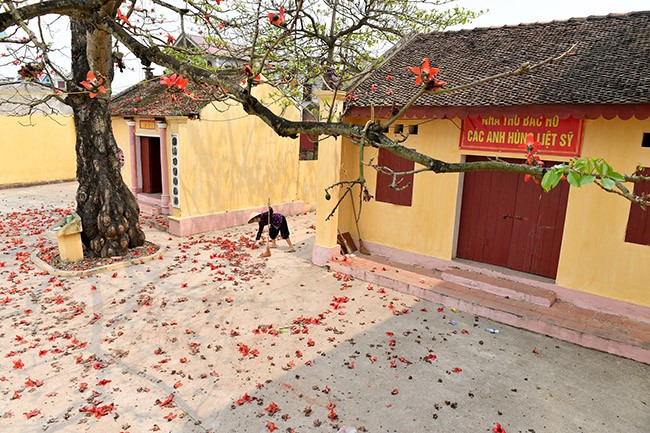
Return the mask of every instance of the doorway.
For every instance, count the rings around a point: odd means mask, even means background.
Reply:
[[[547,193],[537,184],[532,181],[525,183],[523,175],[501,172],[467,172],[465,176],[463,188],[460,222],[456,257],[491,264],[536,275],[552,278],[556,278],[568,198],[569,187],[566,182],[562,182],[554,189]],[[467,161],[484,161],[488,158],[468,156]],[[523,163],[522,160],[504,159],[509,162]]]
[[[155,137],[139,136],[140,140],[142,184],[142,192],[149,194],[158,194],[162,193],[161,153],[160,148],[160,137]]]

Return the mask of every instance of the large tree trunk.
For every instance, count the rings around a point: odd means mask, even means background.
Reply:
[[[135,198],[122,179],[117,144],[113,134],[110,113],[110,90],[105,94],[99,94],[96,98],[92,98],[86,93],[71,93],[67,99],[73,110],[76,132],[77,176],[79,187],[77,193],[77,213],[81,216],[83,228],[82,240],[86,248],[86,255],[92,257],[108,257],[124,255],[129,249],[144,244],[145,236],[139,224],[139,208]],[[111,58],[111,36],[100,30],[91,28],[82,22],[71,20],[72,46],[73,84],[77,84],[86,79],[86,74],[90,70],[107,78],[107,89],[113,76],[113,66]]]

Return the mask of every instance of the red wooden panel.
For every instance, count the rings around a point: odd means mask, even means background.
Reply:
[[[376,200],[378,201],[407,206],[411,206],[412,202],[413,185],[414,175],[412,174],[398,177],[398,186],[409,185],[405,188],[397,190],[389,186],[392,181],[392,176],[377,171],[376,188]],[[396,172],[401,172],[412,171],[414,168],[414,162],[397,156],[384,149],[379,149],[378,160],[378,165],[389,168]]]
[[[507,218],[513,219],[513,229],[512,236],[510,240],[510,253],[507,267],[525,272],[529,272],[533,258],[540,206],[540,202],[543,192],[540,187],[531,181],[528,183],[524,182],[523,176],[515,176],[519,182],[516,197],[516,202],[514,213]]]
[[[305,150],[314,150],[316,140],[317,140],[318,136],[301,133],[300,135],[299,148]]]
[[[563,182],[550,192],[546,193],[537,185],[533,182],[525,183],[521,174],[518,178],[517,205],[516,203],[513,233],[511,240],[511,252],[508,267],[514,269],[533,274],[545,276],[552,278],[556,276],[567,204],[569,187],[567,183]]]
[[[457,257],[475,261],[474,255],[476,250],[473,246],[478,225],[474,223],[473,216],[480,207],[480,192],[478,186],[481,182],[477,179],[482,173],[474,173],[472,176],[468,173],[464,175],[464,183],[461,202],[461,211],[459,225],[459,233],[457,243]]]
[[[150,169],[151,165],[150,156],[150,152],[149,137],[140,137],[140,146],[142,182],[142,192],[146,193],[150,193],[151,189],[151,176]]]
[[[625,241],[627,242],[645,245],[650,245],[650,210],[646,209],[643,209],[637,204],[632,203],[630,209],[627,226]],[[635,185],[633,191],[635,195],[650,194],[650,183],[640,183]],[[637,173],[646,176],[650,175],[650,168],[647,167]]]
[[[506,267],[509,255],[509,242],[503,242],[510,237],[513,229],[513,222],[512,218],[504,217],[504,215],[509,215],[514,212],[517,187],[517,180],[515,176],[505,176],[501,173],[495,172],[486,172],[492,181],[490,195],[485,197],[489,200],[483,204],[489,217],[485,219],[487,232],[483,250],[483,255],[484,261]]]
[[[498,172],[473,172],[465,174],[457,248],[457,257],[506,267],[525,272],[554,278],[557,271],[568,196],[568,184],[563,183],[549,193],[545,193],[535,182],[526,183],[521,175]],[[484,157],[468,157],[467,161],[485,160]],[[508,160],[508,162],[523,162],[519,160]]]
[[[514,210],[516,187],[516,177],[502,175],[495,172],[472,172],[464,174],[464,182],[458,243],[457,244],[457,257],[503,266],[507,266],[509,243],[503,241],[510,238],[512,227],[512,220],[502,216],[506,214],[511,214]],[[485,160],[485,158],[468,156],[466,160],[470,162],[474,161]]]
[[[160,140],[156,137],[140,137],[141,153],[142,183],[142,193],[162,193],[161,159],[160,152]]]

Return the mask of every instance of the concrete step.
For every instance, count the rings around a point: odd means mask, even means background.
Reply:
[[[156,216],[161,214],[161,207],[157,205],[148,204],[146,203],[140,202],[138,203],[140,210],[140,212],[147,215],[152,216]]]
[[[337,272],[384,287],[392,289],[449,307],[454,307],[464,312],[493,320],[497,322],[556,338],[583,346],[650,364],[650,323],[578,307],[572,304],[558,301],[546,306],[502,296],[473,287],[444,280],[428,272],[419,273],[416,267],[409,266],[407,270],[400,263],[394,266],[385,260],[376,263],[371,258],[347,257],[341,260],[330,261],[330,269]]]
[[[500,278],[493,277],[471,271],[455,268],[451,268],[442,272],[442,279],[446,281],[469,287],[474,288],[509,299],[514,299],[546,307],[550,307],[556,301],[556,294],[552,290],[536,287],[529,285]]]

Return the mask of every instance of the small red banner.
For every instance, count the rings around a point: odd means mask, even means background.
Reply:
[[[523,152],[527,134],[532,133],[536,141],[540,143],[539,150],[539,155],[580,156],[584,121],[572,118],[561,119],[557,116],[549,117],[540,116],[536,117],[515,115],[514,117],[496,117],[490,116],[486,118],[478,117],[474,119],[468,118],[464,120],[459,148],[467,150],[495,151],[517,153]]]

